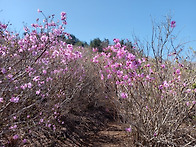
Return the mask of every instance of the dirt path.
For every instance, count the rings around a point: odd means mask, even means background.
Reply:
[[[125,131],[125,127],[123,127],[117,124],[109,124],[107,128],[107,129],[100,131],[95,135],[92,136],[92,138],[90,138],[91,142],[91,145],[89,146],[98,147],[126,147],[130,146],[129,141],[129,133]]]

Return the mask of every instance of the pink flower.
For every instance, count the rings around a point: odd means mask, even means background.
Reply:
[[[28,142],[27,141],[26,139],[22,139],[24,140],[22,141],[24,144]]]
[[[152,75],[154,73],[152,69],[150,67],[149,71]]]
[[[158,89],[159,87],[159,89],[163,89],[163,85],[159,85]]]
[[[67,47],[68,49],[73,50],[73,45],[72,44],[68,44]]]
[[[125,129],[127,132],[131,132],[131,128],[130,127]]]
[[[132,61],[135,60],[135,55],[134,55],[130,53],[127,55],[127,58]]]
[[[41,38],[42,43],[43,42],[46,42],[48,39],[49,38],[45,35],[44,34]]]
[[[189,93],[191,92],[191,89],[187,89],[186,92]]]
[[[121,40],[118,39],[113,39],[114,42],[117,43]]]
[[[154,134],[154,137],[158,136],[157,135],[156,131]]]
[[[67,14],[65,12],[61,12],[61,16],[65,16]]]
[[[27,85],[29,89],[30,88],[32,87],[32,83],[29,82]]]
[[[165,65],[163,64],[160,66],[163,68],[165,68]]]
[[[113,76],[110,74],[109,74],[107,75],[107,79],[109,79]]]
[[[6,27],[8,26],[4,24],[0,24],[0,28],[1,27],[4,29],[8,28]]]
[[[39,81],[41,79],[39,78],[41,77],[37,76],[33,78],[33,81]]]
[[[121,94],[121,98],[127,98],[127,93],[122,92]]]
[[[181,74],[180,69],[177,69],[176,72],[178,75]]]
[[[174,28],[176,25],[176,21],[171,21],[171,28]]]
[[[66,18],[67,17],[61,16],[61,20],[65,20]]]
[[[40,89],[36,91],[36,95],[39,95],[40,93]]]
[[[43,70],[43,71],[44,76],[47,72],[46,70]]]
[[[166,80],[165,82],[164,80],[163,85],[166,89],[167,87],[168,89],[169,85]]]
[[[145,65],[148,67],[150,67],[150,64]]]
[[[55,132],[56,128],[55,125],[53,125],[53,129]]]
[[[17,134],[13,136],[14,141],[15,140],[19,138],[19,136]]]
[[[19,99],[19,97],[12,97],[10,100],[10,102],[18,103]]]
[[[39,13],[43,12],[39,9],[36,11]]]
[[[12,74],[8,74],[7,77],[9,79],[10,79],[14,76]]]
[[[183,86],[186,87],[188,85],[185,83],[183,83]]]
[[[91,49],[94,51],[92,52],[97,52],[99,50],[96,48]]]
[[[128,75],[124,75],[123,78],[123,80],[127,81],[128,79]]]
[[[24,90],[25,88],[26,90],[26,85],[21,85],[20,88]]]
[[[104,77],[102,73],[101,76],[101,80],[104,80]]]
[[[120,48],[121,46],[120,42],[117,42],[115,46],[116,48]]]
[[[6,73],[6,69],[4,68],[2,68],[1,71],[4,75]]]
[[[117,71],[117,75],[123,76],[121,75],[123,75],[123,71],[119,70]]]
[[[118,81],[116,81],[116,85],[119,85],[121,83]]]
[[[45,120],[42,119],[40,119],[40,123],[41,123]]]
[[[3,98],[0,98],[0,103],[3,103]]]
[[[11,129],[12,130],[17,128],[17,125],[13,125],[15,126],[12,126],[8,129]]]

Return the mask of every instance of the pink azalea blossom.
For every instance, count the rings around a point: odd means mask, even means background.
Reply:
[[[191,89],[187,89],[186,92],[189,93],[191,92]]]
[[[154,134],[154,137],[158,136],[157,135],[156,131]]]
[[[164,80],[163,85],[166,89],[167,87],[168,89],[169,85],[166,80],[165,82]]]
[[[45,120],[42,119],[40,119],[40,123],[41,123]]]
[[[42,71],[44,75],[48,72],[45,70]]]
[[[6,73],[6,69],[4,68],[2,68],[1,71],[4,75]]]
[[[102,73],[101,76],[101,80],[104,80],[104,77]]]
[[[122,92],[121,94],[121,98],[127,98],[127,93]]]
[[[128,79],[128,75],[124,75],[123,78],[123,80],[127,81]]]
[[[178,75],[181,74],[180,69],[177,69],[176,72]]]
[[[165,65],[163,64],[160,66],[163,68],[165,68]]]
[[[163,89],[163,85],[159,85],[158,89],[159,87],[159,89]]]
[[[171,28],[174,28],[176,25],[176,21],[171,21]]]
[[[145,65],[148,67],[150,67],[150,64]]]
[[[67,14],[65,12],[61,12],[61,16],[65,16]]]
[[[19,97],[12,97],[10,100],[10,102],[18,103],[19,99]]]
[[[0,98],[0,103],[3,103],[3,98]]]
[[[39,9],[36,11],[39,13],[43,12]]]
[[[27,86],[25,85],[21,85],[20,88],[24,90],[25,90]]]
[[[125,129],[127,132],[131,132],[131,128],[130,127]]]
[[[36,91],[36,95],[39,95],[41,91],[40,90],[40,89]]]
[[[118,39],[113,39],[114,42],[117,43],[121,40]]]
[[[23,141],[22,141],[24,144],[27,143],[27,139],[23,139]]]
[[[39,78],[41,77],[37,76],[33,78],[33,81],[39,81],[41,79]]]
[[[32,83],[29,82],[27,85],[29,89],[30,88],[32,87]]]
[[[110,74],[109,74],[107,75],[107,79],[109,79],[113,76]]]
[[[17,134],[13,136],[14,141],[15,140],[19,138],[19,136]]]
[[[66,18],[67,17],[61,16],[61,20],[65,20]]]
[[[12,74],[8,74],[7,77],[9,79],[10,79],[14,76]]]

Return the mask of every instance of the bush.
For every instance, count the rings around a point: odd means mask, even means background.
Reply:
[[[195,66],[186,62],[182,63],[178,58],[178,54],[173,54],[171,60],[164,59],[162,47],[157,49],[161,51],[157,53],[153,45],[152,48],[154,52],[155,58],[145,57],[142,48],[137,44],[129,50],[125,46],[120,44],[118,39],[114,39],[115,44],[105,48],[103,52],[99,52],[91,54],[86,50],[80,47],[76,48],[62,40],[62,36],[70,35],[63,30],[66,23],[66,13],[62,12],[61,17],[62,24],[53,22],[53,16],[44,19],[44,24],[37,23],[32,25],[32,29],[25,28],[26,33],[23,38],[8,31],[6,25],[0,23],[0,84],[1,88],[0,95],[0,136],[0,146],[21,146],[25,144],[32,146],[70,146],[70,143],[80,146],[84,145],[87,146],[92,145],[89,137],[104,128],[108,122],[113,122],[119,120],[123,124],[128,124],[131,126],[126,129],[130,134],[131,143],[137,146],[166,146],[193,145],[195,141],[194,125],[195,121],[195,98],[196,94],[195,83]],[[93,44],[98,45],[93,47],[100,47],[98,38]],[[173,22],[172,26],[168,25],[170,27],[175,27]],[[170,34],[170,30],[168,33],[167,39]],[[163,47],[167,43],[163,42]]]
[[[178,59],[180,54],[173,54],[173,59],[175,62],[165,59],[163,55],[163,49],[169,39],[168,39],[171,34],[170,28],[165,28],[168,29],[165,40],[162,44],[158,41],[160,48],[152,47],[155,58],[153,59],[149,57],[142,57],[141,50],[138,44],[134,47],[136,55],[126,50],[126,46],[121,45],[118,39],[114,39],[115,45],[113,46],[109,46],[106,53],[97,54],[93,59],[93,62],[101,66],[100,76],[103,81],[109,81],[116,84],[116,89],[119,102],[121,107],[120,111],[123,118],[123,122],[130,125],[130,127],[126,129],[131,133],[131,139],[133,144],[141,146],[168,146],[191,145],[195,143],[195,135],[194,126],[188,123],[195,124],[195,101],[196,89],[191,85],[194,85],[196,69],[191,67],[185,63],[181,63]]]
[[[15,144],[22,145],[24,141],[33,146],[46,146],[54,144],[53,140],[69,140],[72,142],[77,143],[74,139],[82,138],[77,141],[84,144],[89,131],[93,131],[100,130],[106,120],[111,121],[115,119],[116,115],[116,109],[114,105],[114,101],[108,100],[104,98],[113,92],[103,93],[105,90],[105,86],[99,82],[100,80],[96,77],[92,76],[92,73],[96,73],[94,67],[90,66],[90,57],[86,54],[82,48],[74,49],[72,45],[61,41],[60,36],[67,35],[64,31],[64,26],[66,23],[66,16],[63,11],[61,15],[62,21],[62,25],[54,22],[49,23],[49,18],[44,19],[45,23],[42,25],[36,24],[32,24],[33,29],[25,28],[26,35],[21,39],[16,35],[6,30],[5,25],[1,24],[1,34],[2,43],[0,47],[0,82],[1,86],[0,97],[0,117],[4,119],[0,119],[0,142],[1,146],[5,145],[10,146]],[[91,111],[95,113],[91,116],[89,116]],[[83,128],[85,133],[79,133]],[[106,111],[107,106],[111,107]],[[62,130],[63,127],[67,130]],[[48,28],[44,30],[43,28]],[[95,127],[90,127],[92,125]]]
[[[93,48],[97,48],[99,52],[102,52],[103,51],[102,46],[101,47],[102,41],[98,38],[96,38],[90,42],[90,47]]]

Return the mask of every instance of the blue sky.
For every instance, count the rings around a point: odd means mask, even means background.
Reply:
[[[151,38],[151,31],[152,27],[151,18],[155,19],[158,22],[164,21],[164,16],[170,13],[176,22],[176,33],[180,32],[179,41],[185,41],[196,40],[196,0],[126,0],[116,1],[118,0],[35,0],[31,1],[23,0],[0,0],[0,10],[2,10],[0,13],[0,21],[5,23],[9,21],[13,24],[11,29],[19,32],[23,31],[23,22],[27,23],[29,27],[38,17],[42,20],[43,16],[37,12],[38,8],[44,12],[46,16],[47,15],[55,14],[57,18],[60,18],[60,13],[64,10],[67,14],[67,23],[66,32],[74,34],[78,38],[83,41],[89,41],[97,37],[101,39],[107,38],[111,40],[114,38],[125,39],[132,39],[133,33],[141,39],[145,39],[147,40]],[[196,47],[196,41],[189,44],[195,49]]]

